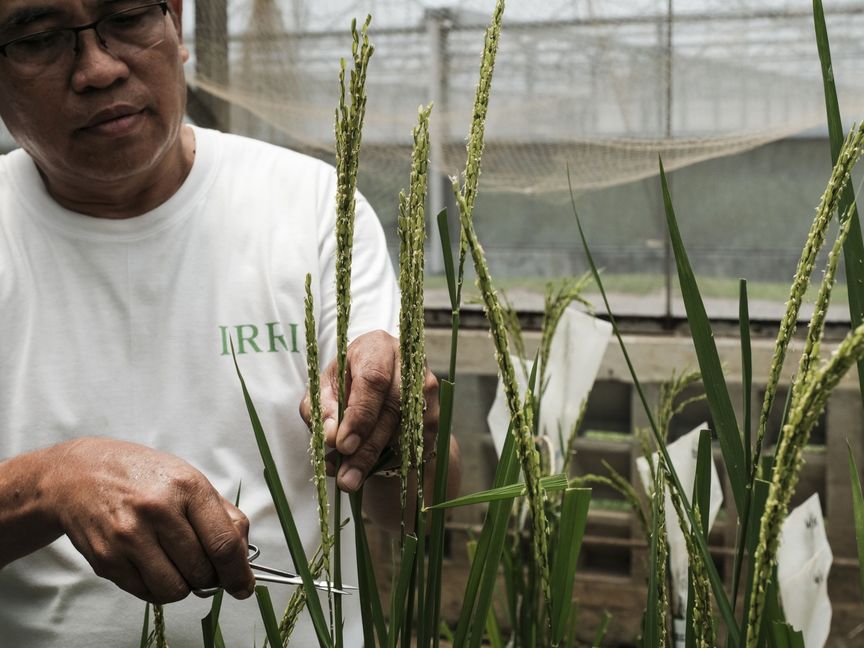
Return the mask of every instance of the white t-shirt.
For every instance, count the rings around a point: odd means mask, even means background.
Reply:
[[[304,284],[306,272],[312,273],[323,365],[335,356],[335,172],[319,161],[264,143],[196,128],[197,153],[190,175],[173,198],[147,214],[124,220],[95,219],[62,209],[50,198],[31,159],[20,149],[0,158],[0,460],[86,434],[134,441],[178,455],[202,471],[222,494],[232,500],[242,480],[241,508],[251,519],[250,540],[262,547],[261,563],[292,570],[292,563],[262,475],[261,463],[227,344],[230,335],[236,341],[240,366],[267,434],[309,556],[319,544],[317,513],[308,457],[309,434],[297,411],[307,384],[304,336]],[[93,648],[138,645],[145,604],[95,575],[66,537],[0,570],[0,646]],[[398,312],[397,289],[380,224],[366,200],[358,198],[353,268],[351,337],[376,328],[395,332]],[[263,642],[264,632],[255,598],[240,603],[226,597],[221,617],[226,644],[242,648]],[[165,609],[171,648],[202,645],[200,619],[209,612],[210,601],[190,597]],[[361,645],[356,597],[346,599],[346,646]],[[292,641],[297,646],[317,645],[306,611]],[[343,539],[347,584],[356,570],[351,532]],[[271,585],[278,616],[294,589]]]

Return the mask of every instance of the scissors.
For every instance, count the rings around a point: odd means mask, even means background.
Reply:
[[[255,574],[256,582],[266,582],[290,585],[302,585],[303,581],[300,575],[259,564],[254,562],[260,555],[260,548],[253,544],[248,544],[249,555],[248,559],[251,569],[263,573]],[[332,582],[324,580],[313,581],[315,589],[331,592],[340,595],[352,595],[348,590],[356,590],[358,587],[342,584],[343,589],[337,589]],[[221,590],[220,586],[211,588],[196,589],[192,592],[197,596],[203,598],[211,597]]]

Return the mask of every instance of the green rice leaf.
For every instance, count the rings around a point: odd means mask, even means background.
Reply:
[[[224,641],[219,623],[219,618],[224,597],[224,590],[220,589],[213,597],[211,605],[211,609],[207,616],[201,619],[204,644],[205,648],[224,648]],[[242,490],[242,479],[239,484],[235,497],[234,506],[239,507]]]
[[[864,601],[864,495],[858,471],[851,447],[848,447],[848,459],[852,496],[854,523],[856,535],[858,559],[859,559],[859,569],[858,569],[862,598]]]
[[[498,568],[506,537],[507,526],[513,510],[513,499],[508,499],[490,503],[478,542],[476,558],[471,565],[462,608],[453,643],[457,646],[466,646],[470,631],[472,642],[476,639],[477,643],[482,639],[483,630],[498,572]],[[515,484],[519,477],[520,466],[515,454],[515,436],[509,430],[496,472],[495,485]]]
[[[282,644],[281,635],[270,595],[269,590],[266,586],[256,586],[255,591],[256,597],[264,626],[266,632],[267,640],[272,648],[279,648]]]
[[[604,611],[600,626],[595,636],[595,638],[592,644],[592,648],[600,648],[607,632],[612,616],[608,611]]]
[[[369,548],[367,535],[361,509],[363,487],[357,493],[359,497],[349,499],[353,518],[355,522],[355,549],[357,561],[359,597],[365,646],[375,646],[374,633],[378,634],[380,645],[386,645],[387,630],[380,599],[374,565]]]
[[[570,189],[571,204],[579,233],[588,262],[605,306],[634,385],[649,421],[651,430],[660,453],[669,470],[672,481],[671,486],[680,494],[685,514],[691,526],[695,526],[696,520],[666,447],[665,441],[656,424],[653,413],[634,368],[616,320],[611,310],[607,295],[592,255],[580,221],[571,184]],[[740,631],[722,581],[711,557],[707,542],[700,534],[695,539],[707,571],[716,603],[726,626],[727,635],[734,645],[740,641]],[[568,168],[568,183],[570,182]]]
[[[150,638],[151,634],[149,629],[150,623],[149,619],[150,617],[150,603],[145,603],[145,612],[144,619],[140,641],[140,648],[147,648],[150,644]]]
[[[751,407],[752,375],[752,356],[747,283],[746,279],[741,279],[739,286],[739,318],[741,345],[742,363],[743,415],[745,464],[746,474],[752,474],[752,440]]]
[[[707,538],[709,529],[711,474],[713,459],[712,454],[711,433],[708,429],[700,431],[697,453],[696,476],[694,483],[693,501],[698,503],[700,514],[700,525],[691,532],[698,533]],[[688,594],[686,616],[685,644],[688,648],[697,645],[697,636],[693,621],[693,613],[696,595],[693,583],[693,576],[692,571],[688,571]]]
[[[751,478],[747,472],[742,442],[710,324],[678,227],[663,165],[661,159],[660,164],[661,184],[668,227],[675,256],[681,290],[710,410],[730,480],[737,511],[743,511],[745,507],[746,487]]]
[[[656,492],[651,496],[652,509],[651,532],[649,558],[649,575],[647,607],[645,612],[642,645],[645,648],[660,646],[660,629],[658,625],[658,618],[660,606],[658,594],[659,590],[658,575],[659,567],[658,563],[659,551],[660,513],[658,505],[659,498],[665,497],[664,491]]]
[[[709,430],[703,428],[700,432],[697,454],[696,475],[694,483],[694,498],[700,508],[701,517],[699,531],[707,537],[709,530],[709,516],[712,466],[713,462],[711,434]]]
[[[446,208],[439,212],[436,218],[438,225],[444,260],[445,273],[452,309],[458,309],[457,286],[456,271],[452,251],[452,244],[449,230],[448,215]]]
[[[786,620],[779,599],[779,592],[777,584],[776,566],[773,570],[771,581],[767,585],[766,604],[759,634],[759,638],[756,645],[760,646],[768,646],[770,641],[772,644],[775,638],[774,629],[775,625],[786,625]]]
[[[328,648],[332,646],[327,624],[300,537],[265,434],[238,364],[232,341],[232,354],[236,372],[240,382],[249,417],[264,466],[264,478],[272,497],[295,568],[303,580],[303,585],[307,595],[307,607],[320,645]]]
[[[758,543],[760,522],[765,509],[771,482],[757,478],[754,483],[751,502],[747,521],[746,544],[749,556],[755,555],[756,547]],[[753,575],[751,566],[748,576],[747,585],[745,592],[745,603],[743,619],[749,618],[750,603],[753,595]],[[763,628],[767,625],[763,623]]]
[[[465,646],[470,633],[471,639],[478,642],[482,639],[483,625],[491,602],[506,535],[508,522],[512,513],[512,499],[490,502],[478,542],[476,557],[470,568],[455,636],[454,646]],[[496,470],[493,487],[499,487],[517,483],[519,476],[520,466],[516,456],[515,438],[510,425]],[[529,390],[533,390],[536,382],[537,374],[537,364],[535,360],[529,380]]]
[[[771,626],[772,640],[774,648],[805,648],[805,646],[802,632],[794,630],[788,623],[780,622],[773,622]]]
[[[526,495],[526,486],[522,483],[518,483],[491,489],[460,497],[426,508],[426,510],[438,510],[469,505],[511,499]],[[560,474],[544,477],[540,481],[541,488],[547,493],[564,491],[568,486],[567,475]]]
[[[503,640],[501,634],[501,630],[494,612],[494,608],[491,606],[487,614],[486,627],[487,639],[492,648],[503,648]],[[475,558],[477,545],[477,541],[469,541],[467,544],[468,557],[470,562],[473,562]]]
[[[850,183],[844,188],[838,207],[838,214],[845,214],[851,207],[851,228],[843,246],[850,314],[853,330],[864,322],[864,240],[856,210],[853,190]],[[832,165],[836,165],[844,140],[843,129],[831,59],[830,48],[826,24],[821,0],[813,0],[814,22],[817,44],[821,65],[831,152]],[[864,362],[858,362],[859,389],[864,398]]]
[[[441,593],[445,531],[445,513],[440,510],[434,510],[430,519],[429,554],[426,607],[423,613],[426,614],[425,628],[436,628],[440,626]],[[435,504],[445,501],[447,494],[447,486],[449,471],[450,443],[455,385],[447,380],[441,380],[439,390],[439,421],[437,442],[437,457],[435,483],[432,501]]]
[[[224,648],[224,642],[219,624],[219,618],[224,595],[224,590],[220,590],[214,595],[210,612],[201,620],[204,644],[205,648]]]
[[[553,644],[557,644],[564,640],[569,614],[572,609],[572,596],[578,559],[586,527],[591,494],[591,489],[581,488],[568,488],[564,493],[562,501],[556,551],[553,566],[551,589],[553,598],[552,605],[552,629]]]
[[[404,538],[399,569],[396,584],[392,591],[390,606],[390,629],[388,637],[388,648],[396,648],[400,632],[405,621],[406,602],[414,568],[414,561],[417,543],[417,538],[412,534],[406,534]]]

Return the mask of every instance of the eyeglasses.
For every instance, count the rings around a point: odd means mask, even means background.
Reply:
[[[80,51],[79,33],[93,29],[102,48],[118,58],[126,58],[158,45],[166,39],[166,18],[168,11],[168,2],[163,0],[112,13],[86,25],[74,27],[47,30],[20,37],[0,45],[0,55],[5,58],[16,76],[29,79],[45,75],[59,75],[71,69],[74,58]]]

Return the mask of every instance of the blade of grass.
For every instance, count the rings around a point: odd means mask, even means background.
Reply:
[[[859,562],[859,569],[858,569],[862,598],[864,601],[864,493],[862,493],[862,486],[852,450],[847,441],[848,453],[848,459],[852,497],[854,523],[856,535],[857,551]]]
[[[355,523],[355,548],[357,561],[359,598],[364,638],[364,645],[375,648],[374,634],[377,630],[380,645],[386,645],[386,624],[380,602],[380,597],[373,562],[370,551],[361,509],[363,488],[361,487],[356,498],[350,498],[352,517]]]
[[[581,488],[569,488],[564,492],[559,517],[560,522],[557,541],[558,546],[553,564],[552,581],[552,591],[553,599],[552,612],[553,644],[559,644],[564,638],[570,610],[572,609],[572,596],[578,559],[586,527],[591,494],[591,489]]]
[[[426,510],[437,510],[515,498],[526,495],[526,487],[522,482],[459,497],[427,508]],[[547,493],[563,491],[568,488],[568,480],[566,475],[558,474],[545,477],[540,480],[541,488]]]
[[[211,605],[211,609],[207,616],[201,620],[205,648],[224,648],[224,641],[219,623],[219,618],[224,597],[224,590],[219,590],[214,596]],[[242,490],[242,479],[238,486],[234,503],[235,507],[239,507]]]
[[[778,622],[773,622],[771,626],[773,644],[774,648],[805,648],[805,645],[802,632],[794,630],[788,623]]]
[[[219,625],[219,617],[224,596],[224,590],[220,590],[214,595],[210,612],[201,620],[204,644],[205,648],[224,648],[224,643]]]
[[[694,483],[694,499],[700,507],[700,525],[698,529],[706,538],[709,530],[711,480],[713,459],[712,455],[712,445],[711,434],[709,430],[703,428],[700,432],[697,453],[696,476]]]
[[[487,637],[490,645],[494,648],[503,648],[503,642],[499,625],[493,609],[491,607],[487,615],[486,626]],[[477,541],[469,541],[467,547],[469,562],[473,562],[475,558],[477,545]]]
[[[772,631],[776,624],[785,625],[786,621],[784,615],[779,599],[779,592],[777,584],[777,576],[775,568],[771,579],[767,586],[766,605],[758,639],[757,646],[768,646],[774,637]]]
[[[631,377],[650,424],[650,427],[659,451],[669,469],[673,487],[680,493],[685,513],[691,526],[695,526],[695,517],[665,445],[665,441],[656,424],[652,410],[646,398],[609,303],[607,295],[592,255],[577,212],[568,167],[568,183],[570,187],[571,204],[585,253],[608,314]],[[736,645],[740,640],[740,631],[720,577],[713,562],[706,540],[700,535],[695,538],[706,568],[717,605],[727,629],[727,633]]]
[[[150,604],[146,602],[145,607],[145,612],[144,619],[140,641],[140,648],[147,648],[150,642],[150,628],[149,630],[150,622]]]
[[[445,528],[445,512],[436,509],[432,514],[430,520],[429,559],[428,564],[427,599],[425,627],[432,629],[439,627],[440,621],[441,594]],[[449,468],[450,443],[454,397],[454,384],[447,380],[441,380],[439,392],[439,404],[440,410],[437,442],[437,458],[433,504],[438,504],[446,499]],[[433,637],[433,643],[437,640]]]
[[[657,492],[656,488],[651,498],[652,508],[651,531],[649,558],[649,574],[647,606],[644,618],[644,625],[642,641],[644,648],[660,646],[660,629],[658,625],[658,612],[659,608],[658,557],[659,550],[660,514],[658,504],[659,498],[666,496],[663,491]]]
[[[750,513],[747,520],[748,528],[746,534],[747,551],[752,560],[748,573],[747,585],[745,591],[745,598],[743,614],[744,619],[748,619],[753,592],[753,582],[752,557],[755,553],[758,542],[760,521],[765,509],[771,482],[758,478],[754,483]]]
[[[600,648],[607,632],[612,616],[608,611],[604,611],[600,626],[592,644],[592,648]]]
[[[406,534],[403,543],[399,569],[396,584],[391,593],[390,610],[390,627],[388,637],[388,648],[396,648],[405,617],[405,603],[407,598],[409,585],[412,577],[414,561],[417,543],[417,538],[412,534]]]
[[[660,160],[660,177],[668,228],[675,256],[682,295],[711,414],[730,480],[737,511],[743,512],[745,508],[746,486],[749,481],[749,473],[745,472],[745,459],[740,434],[708,317],[678,227],[663,165]]]
[[[504,547],[508,522],[513,511],[513,500],[503,500],[489,505],[483,532],[478,543],[478,558],[476,562],[480,567],[477,585],[472,602],[476,601],[476,607],[469,627],[462,628],[462,632],[468,632],[469,646],[479,646],[483,633],[486,618],[491,605],[498,574],[498,568]],[[510,428],[496,473],[495,487],[515,483],[519,478],[520,464],[517,457],[515,436]],[[538,373],[538,363],[536,357],[529,378],[528,393],[534,390]],[[460,640],[458,625],[456,646],[464,646],[465,636]],[[490,531],[486,534],[486,523],[491,520]],[[499,470],[502,479],[499,483]]]
[[[742,363],[743,415],[745,466],[747,474],[752,474],[752,427],[751,422],[752,356],[747,283],[746,279],[741,279],[739,286],[739,318],[741,345]]]
[[[247,410],[262,460],[264,464],[264,477],[271,494],[295,568],[302,578],[307,595],[307,607],[320,645],[328,648],[332,646],[327,622],[324,616],[301,540],[265,434],[238,364],[232,341],[231,348],[236,372],[240,381]]]
[[[693,501],[698,504],[700,515],[700,525],[691,532],[701,534],[707,538],[709,530],[711,479],[713,459],[712,455],[711,434],[709,430],[701,430],[697,450],[696,476],[694,482]],[[692,570],[688,570],[688,594],[686,616],[685,646],[697,646],[697,635],[693,620],[693,614],[696,595],[693,580]]]
[[[419,636],[420,633],[415,631],[413,626],[415,603],[415,599],[417,588],[416,581],[417,567],[417,563],[420,559],[419,550],[419,546],[420,536],[414,536],[418,538],[418,546],[415,550],[415,554],[413,561],[412,571],[407,589],[407,600],[405,606],[405,612],[400,625],[401,641],[402,648],[412,648],[412,641],[415,640],[415,634]]]
[[[267,639],[271,647],[276,648],[281,647],[282,643],[281,637],[269,590],[266,586],[255,586],[255,592],[257,601],[266,633]]]
[[[451,335],[450,358],[448,374],[448,379],[451,383],[455,383],[458,342],[458,336],[460,325],[461,289],[461,277],[457,276],[453,258],[448,221],[447,210],[442,210],[437,217],[442,247],[444,252],[445,274],[451,301]]]
[[[449,229],[448,214],[446,207],[440,211],[436,217],[436,221],[438,225],[440,239],[442,244],[443,257],[447,284],[451,305],[454,308],[458,308],[457,297],[456,272],[452,251],[452,242]]]
[[[746,279],[741,279],[739,286],[739,319],[742,361],[743,417],[745,461],[747,474],[754,475],[752,454],[753,448],[751,416],[752,380],[752,351],[749,315],[749,303],[747,291],[747,283]],[[739,518],[735,558],[733,564],[732,602],[733,612],[737,607],[737,601],[746,542],[746,533],[749,526],[749,517],[753,493],[752,483],[748,483],[744,510]]]
[[[487,511],[482,532],[479,538],[475,560],[471,565],[455,636],[454,646],[465,646],[472,627],[472,619],[479,619],[481,636],[486,613],[482,608],[487,592],[495,581],[506,535],[507,525],[512,513],[513,499],[490,503]],[[515,437],[509,430],[496,472],[495,485],[512,484],[518,480],[520,467],[515,455]]]
[[[864,240],[854,204],[854,193],[851,185],[847,185],[842,193],[837,212],[842,215],[851,208],[851,227],[843,247],[851,322],[853,330],[864,322]],[[830,48],[826,24],[821,0],[813,0],[814,25],[822,72],[831,153],[832,165],[836,165],[844,140],[843,129],[831,59]],[[864,362],[859,362],[857,366],[859,379],[859,388],[864,398]]]

